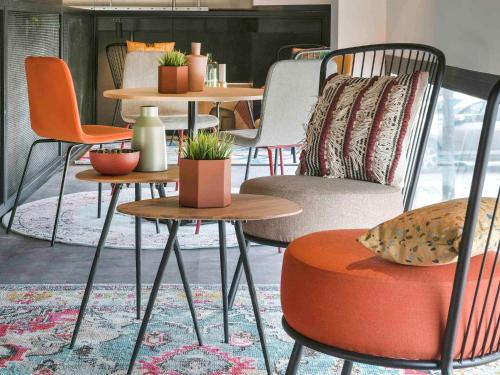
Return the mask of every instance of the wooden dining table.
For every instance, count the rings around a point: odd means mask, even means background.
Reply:
[[[177,102],[187,102],[188,106],[188,131],[189,137],[193,136],[195,129],[196,121],[198,113],[198,102],[212,102],[217,103],[247,101],[262,100],[264,92],[264,88],[255,88],[246,86],[242,84],[233,84],[229,83],[226,87],[205,87],[203,91],[199,92],[189,92],[182,94],[161,94],[156,87],[152,88],[128,88],[108,90],[104,91],[103,96],[110,99],[131,100],[139,100],[145,102],[151,101],[152,102],[164,101]]]

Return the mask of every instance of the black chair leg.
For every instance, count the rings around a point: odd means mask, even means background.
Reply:
[[[296,341],[293,348],[288,365],[286,371],[285,375],[296,375],[302,355],[303,351],[303,345]]]
[[[259,148],[255,148],[254,155],[253,157],[256,158],[258,157]]]
[[[352,371],[353,367],[353,362],[351,361],[345,360],[342,368],[341,375],[350,375]]]
[[[53,230],[51,242],[51,246],[54,246],[57,234],[57,230],[60,214],[65,185],[66,176],[71,156],[71,150],[77,145],[71,144],[68,148],[65,161],[60,189],[57,208],[56,213]]]
[[[291,150],[293,161],[294,165],[295,164],[297,163],[296,148],[294,147],[292,147]]]
[[[150,183],[150,187],[151,197],[153,199],[155,198],[154,189],[154,184],[152,183]],[[157,218],[155,221],[156,229],[156,233],[159,234],[160,232],[160,228],[159,221]]]
[[[271,370],[269,356],[266,343],[264,330],[260,313],[257,296],[250,265],[247,254],[246,247],[246,243],[241,222],[237,221],[235,226],[236,228],[236,233],[241,256],[243,261],[243,265],[248,286],[248,290],[250,295],[254,314],[258,331],[266,369],[268,375],[271,375]]]
[[[241,255],[238,259],[238,260],[232,281],[230,288],[228,299],[228,308],[230,311],[233,307],[234,302],[241,278],[243,270],[243,263]],[[250,243],[246,240],[246,245],[247,253],[249,252],[250,248]]]
[[[139,321],[141,314],[141,267],[142,229],[142,218],[138,217],[135,217],[135,251],[136,273],[136,316]],[[135,200],[140,201],[142,197],[141,185],[137,182],[134,187],[135,187]]]
[[[105,221],[94,257],[81,305],[70,345],[70,349],[73,349],[74,347],[85,312],[93,285],[95,274],[102,249],[104,247],[105,243],[117,204],[122,185],[120,184],[116,184],[114,190],[108,210]]]
[[[156,298],[162,281],[163,275],[173,248],[179,226],[179,221],[174,221],[170,231],[169,237],[161,260],[150,295],[146,310],[143,318],[139,332],[128,367],[127,374],[131,375],[137,357],[150,319]]]
[[[101,218],[102,210],[102,183],[98,183],[98,194],[97,211],[97,218]]]
[[[252,155],[252,147],[249,147],[247,163],[245,172],[245,176],[244,180],[246,181],[248,179],[251,165]]]
[[[112,125],[115,126],[116,124],[116,120],[118,112],[120,105],[121,100],[116,100],[116,102],[113,117],[112,121]]]
[[[28,170],[29,164],[34,148],[37,144],[44,143],[51,143],[57,141],[45,139],[42,139],[34,141],[30,147],[26,162],[20,182],[20,185],[17,192],[14,204],[6,231],[7,235],[10,232],[13,222],[15,214],[17,210],[22,192],[23,187],[25,178]]]

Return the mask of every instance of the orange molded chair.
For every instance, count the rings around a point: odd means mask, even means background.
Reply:
[[[364,230],[336,230],[313,233],[297,239],[290,244],[285,253],[281,281],[281,301],[283,312],[283,327],[295,342],[286,374],[291,375],[296,373],[304,346],[345,360],[342,375],[351,374],[354,361],[379,366],[421,370],[440,370],[443,375],[452,375],[453,369],[481,365],[500,359],[500,267],[499,263],[500,245],[492,242],[486,246],[483,254],[471,258],[471,251],[486,172],[489,152],[492,143],[500,97],[500,80],[490,93],[479,144],[457,263],[439,266],[419,267],[391,263],[377,257],[355,240]],[[490,228],[490,235],[497,226],[500,192]]]
[[[78,145],[92,145],[108,143],[131,139],[132,131],[127,129],[98,125],[81,125],[76,96],[70,70],[64,61],[55,57],[28,57],[25,62],[30,112],[31,129],[42,138],[37,140],[31,145],[7,229],[7,233],[10,231],[22,191],[24,181],[28,168],[31,156],[35,145],[42,143],[62,142],[70,144],[67,150],[51,243],[53,247],[56,237],[59,217],[66,176],[72,149]]]

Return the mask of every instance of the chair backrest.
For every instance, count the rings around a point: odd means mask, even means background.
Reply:
[[[462,236],[459,248],[459,253],[442,352],[442,359],[446,364],[450,364],[458,347],[460,352],[460,357],[456,362],[461,365],[476,365],[500,359],[500,282],[498,261],[500,250],[500,244],[491,243],[493,231],[498,231],[498,225],[500,190],[497,198],[486,245],[478,275],[469,275],[469,267],[475,229],[478,221],[479,209],[484,186],[489,156],[493,141],[497,119],[498,107],[500,103],[500,81],[498,81],[490,93],[483,122],[476,159]],[[464,302],[464,296],[466,288],[474,288],[474,296],[472,301],[468,301],[466,306]],[[465,321],[464,337],[458,337],[459,327],[464,328]],[[470,276],[477,280],[474,285],[469,282]]]
[[[320,78],[320,88],[327,77],[327,68],[330,61],[334,60],[343,72],[355,77],[370,77],[384,75],[396,75],[421,71],[429,73],[429,78],[412,132],[409,136],[408,151],[406,156],[407,168],[403,188],[404,206],[405,210],[411,209],[419,176],[434,111],[437,101],[440,88],[442,84],[445,66],[445,56],[439,49],[424,45],[407,43],[391,43],[355,47],[342,49],[331,52],[323,59]],[[345,68],[350,64],[350,69]]]
[[[319,47],[317,48],[313,48],[301,49],[294,53],[292,53],[292,59],[297,60],[313,60],[322,59],[328,54],[332,52],[331,48],[325,47]]]
[[[125,58],[127,53],[127,47],[126,43],[114,43],[106,46],[106,54],[112,77],[115,89],[118,89],[122,87]]]
[[[293,145],[301,143],[305,137],[305,128],[317,98],[319,84],[318,83],[321,61],[317,60],[283,60],[272,65],[267,76],[262,104],[260,126],[258,130],[257,145],[273,146],[282,145]]]
[[[29,102],[31,127],[36,134],[42,137],[77,143],[82,139],[83,132],[81,126],[76,95],[70,70],[64,61],[55,57],[26,57],[25,64]]]
[[[131,52],[126,55],[125,61],[122,88],[128,88],[158,87],[158,60],[165,52]],[[139,115],[140,110],[140,106],[147,105],[151,105],[158,106],[160,115],[185,115],[188,111],[187,103],[167,102],[147,102],[136,100],[122,100],[121,113],[123,118]]]
[[[277,53],[277,56],[276,61],[286,60],[290,59],[294,57],[294,51],[296,51],[301,49],[324,48],[328,48],[324,46],[319,44],[309,43],[298,43],[300,44],[295,44],[287,45],[280,47]]]

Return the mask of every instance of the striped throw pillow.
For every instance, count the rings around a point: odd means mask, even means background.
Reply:
[[[304,175],[361,180],[401,187],[405,173],[407,141],[427,84],[428,72],[416,72],[397,76],[384,76],[369,78],[356,78],[341,74],[335,74],[329,77],[325,83],[308,125],[305,142],[300,158],[300,174]]]

